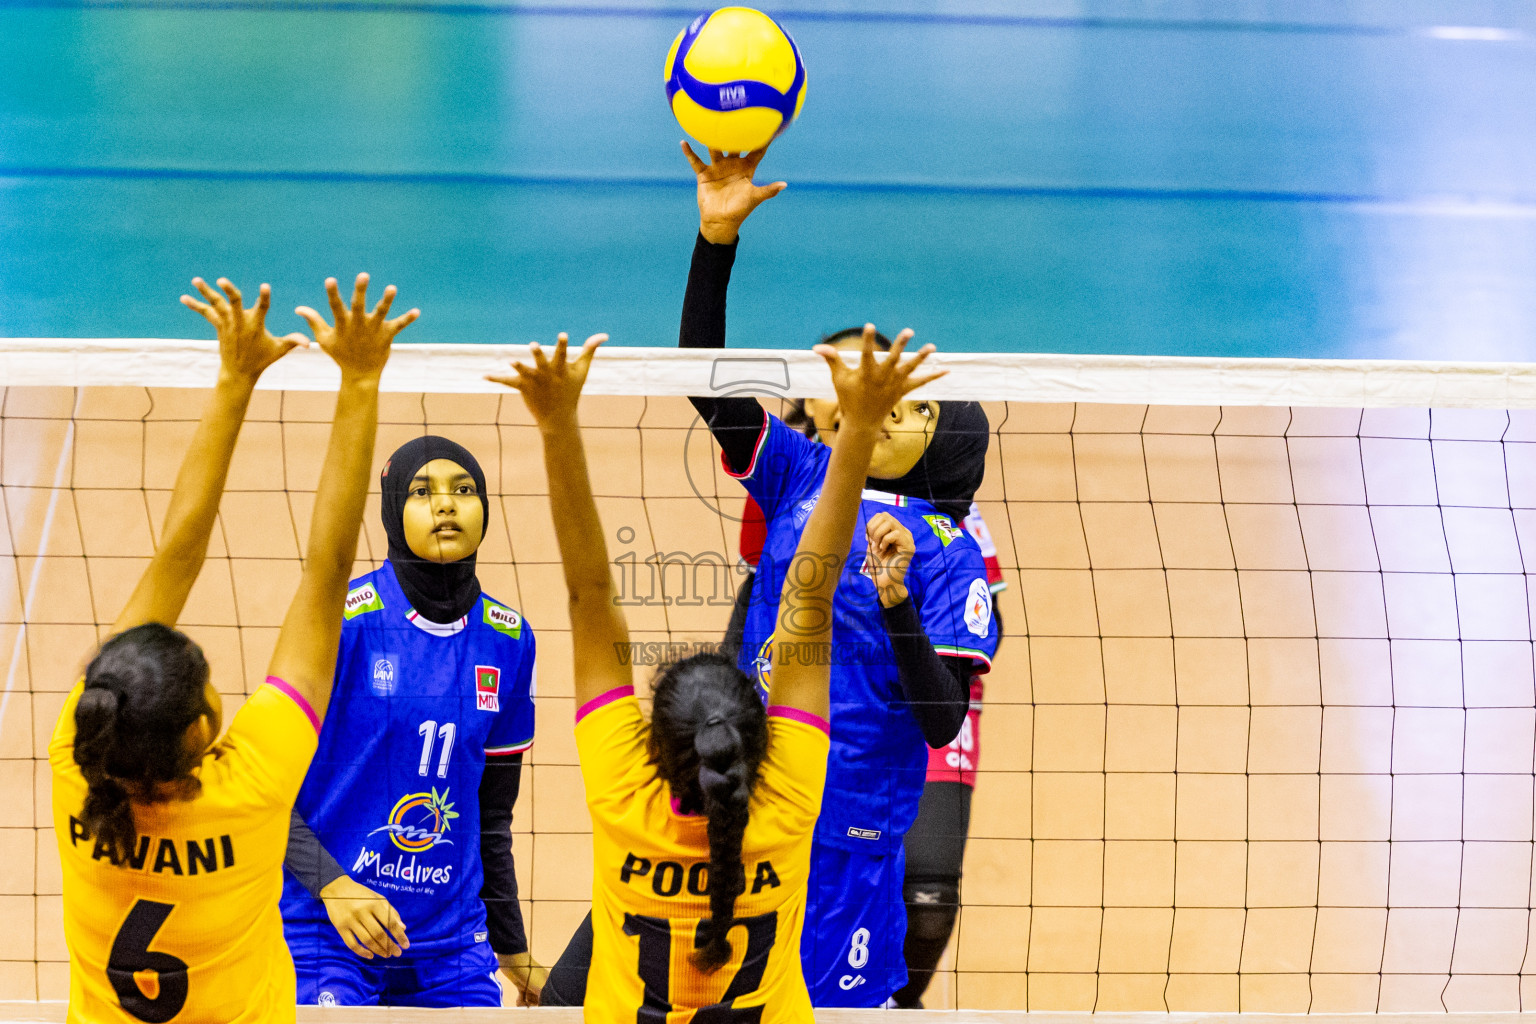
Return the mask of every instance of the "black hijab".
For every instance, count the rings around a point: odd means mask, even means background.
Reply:
[[[484,473],[474,455],[456,443],[440,436],[426,435],[409,441],[394,452],[386,463],[381,476],[381,509],[383,525],[388,539],[388,557],[404,595],[418,614],[435,623],[451,623],[469,613],[482,592],[475,570],[477,556],[473,553],[457,562],[440,563],[419,557],[410,550],[403,527],[403,512],[412,481],[423,466],[436,459],[447,459],[459,465],[473,477],[483,509],[485,529],[489,528],[489,506]]]
[[[929,501],[940,512],[950,517],[957,525],[969,515],[971,502],[984,477],[990,426],[980,403],[939,400],[939,415],[927,447],[915,466],[900,478],[886,480],[867,478],[866,487]]]

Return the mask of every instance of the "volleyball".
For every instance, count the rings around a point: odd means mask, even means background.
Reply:
[[[791,36],[773,19],[759,11],[743,7],[725,7],[697,17],[673,40],[663,71],[670,108],[685,132],[710,149],[728,152],[752,151],[767,145],[796,119],[805,100],[806,72],[799,52]]]

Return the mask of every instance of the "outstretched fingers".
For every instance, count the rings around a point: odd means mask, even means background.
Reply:
[[[693,171],[697,174],[702,175],[708,170],[708,165],[701,160],[686,140],[681,140],[680,143],[681,148]]]
[[[583,344],[581,350],[573,364],[574,369],[584,381],[595,353],[610,337],[605,333],[600,333],[588,337]]]
[[[239,289],[229,279],[220,277],[216,283],[228,300],[231,310],[237,314],[243,310],[243,296]]]
[[[484,380],[513,388],[522,391],[524,376],[532,373],[532,368],[527,367],[523,364],[514,362],[510,365],[516,375],[502,374],[484,374]]]
[[[548,357],[545,353],[542,345],[536,341],[529,343],[529,352],[534,361],[534,368],[540,371],[546,371],[550,365],[550,361]]]
[[[753,196],[755,204],[760,204],[778,195],[787,188],[787,181],[778,181],[764,186],[755,186]]]
[[[395,285],[389,285],[385,289],[371,316],[377,321],[383,321],[387,316],[390,307],[397,293]]]
[[[897,347],[897,343],[893,343],[891,354],[887,362],[901,380],[910,380],[918,369],[935,350],[935,346],[931,344],[925,345],[914,354],[904,359],[899,358],[901,349]],[[941,376],[944,371],[939,371]],[[904,342],[899,343],[904,346]]]
[[[900,378],[902,393],[907,394],[926,384],[945,376],[948,370],[937,370],[931,373],[918,375],[916,371],[935,350],[935,346],[927,344],[910,358],[901,362],[897,369]]]
[[[823,359],[827,364],[835,382],[839,379],[839,375],[848,372],[848,364],[844,363],[838,350],[830,344],[820,344],[813,346],[812,351]]]
[[[192,281],[193,285],[204,298],[208,306],[217,313],[222,315],[228,311],[228,301],[221,293],[212,287],[203,278],[195,277]]]
[[[306,322],[317,340],[329,328],[321,315],[311,307],[301,306],[295,309],[294,313]],[[334,280],[330,284],[334,285]]]
[[[359,273],[355,280],[351,309],[352,315],[361,318],[367,316],[366,305],[366,294],[370,278],[367,273]]]
[[[385,327],[391,335],[397,334],[407,326],[416,321],[422,313],[418,308],[413,308],[400,316],[385,322]]]
[[[334,320],[338,327],[345,322],[347,311],[339,292],[339,287],[337,279],[333,277],[325,280],[325,289]]]
[[[910,341],[915,335],[915,331],[909,328],[901,331],[891,345],[887,360],[898,360]],[[933,346],[928,346],[930,351]]]
[[[180,298],[181,303],[201,315],[217,328],[220,324],[220,318],[211,306],[195,299],[184,293]]]
[[[867,322],[864,326],[861,338],[861,344],[860,367],[873,367],[876,363],[875,355],[876,347],[877,329],[872,322]]]

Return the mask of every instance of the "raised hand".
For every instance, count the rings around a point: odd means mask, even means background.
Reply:
[[[876,586],[881,604],[887,608],[896,606],[908,597],[905,580],[915,549],[915,541],[910,531],[890,513],[882,512],[871,517],[866,524],[867,558],[866,571]]]
[[[885,358],[877,360],[875,343],[876,327],[867,323],[862,334],[863,349],[857,365],[852,367],[844,363],[837,349],[829,345],[818,345],[813,349],[828,363],[839,404],[839,431],[853,424],[870,428],[878,425],[904,396],[919,387],[945,375],[946,370],[918,376],[914,373],[935,349],[930,343],[907,359],[900,358],[914,332],[907,328],[897,336]]]
[[[216,327],[220,353],[222,371],[252,384],[265,369],[295,347],[308,346],[308,339],[298,332],[278,339],[266,329],[265,318],[270,306],[271,287],[264,283],[260,286],[258,302],[254,308],[244,308],[241,291],[228,278],[219,278],[216,282],[223,295],[198,277],[191,282],[207,302],[201,302],[189,295],[181,295],[180,302],[200,314]]]
[[[387,361],[394,336],[420,316],[420,309],[413,309],[391,320],[386,318],[396,293],[394,285],[386,287],[382,297],[371,313],[366,310],[366,295],[370,275],[364,273],[357,275],[350,309],[342,303],[336,278],[327,278],[325,285],[335,323],[332,327],[312,307],[300,306],[294,311],[308,323],[320,348],[337,363],[345,376],[378,377]]]
[[[513,362],[512,367],[516,375],[487,375],[485,379],[520,390],[531,413],[540,427],[562,425],[573,416],[595,352],[608,338],[607,334],[593,335],[586,340],[578,357],[574,360],[567,359],[568,335],[562,332],[558,336],[553,358],[548,356],[537,342],[530,344],[530,354],[534,360],[534,366]]]
[[[787,182],[777,181],[765,186],[756,186],[751,178],[767,151],[767,147],[739,156],[729,156],[719,151],[709,149],[710,164],[700,160],[687,141],[682,141],[682,149],[697,177],[697,196],[700,213],[700,232],[706,240],[714,244],[730,244],[736,241],[741,224],[760,204],[782,192],[787,186]]]

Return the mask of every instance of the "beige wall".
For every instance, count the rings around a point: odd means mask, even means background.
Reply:
[[[980,769],[958,935],[928,1004],[983,1008],[1309,1010],[1517,1009],[1523,993],[1531,891],[1533,682],[1524,553],[1536,548],[1536,428],[1528,417],[1450,412],[999,405],[983,506],[1010,583],[1000,600],[1008,631],[988,684]],[[0,416],[0,671],[7,673],[0,722],[0,953],[0,998],[60,998],[66,979],[44,745],[64,693],[147,559],[202,393],[127,389],[10,389]],[[573,746],[567,626],[537,441],[517,397],[386,395],[377,460],[425,428],[460,440],[482,459],[496,501],[480,568],[486,591],[522,610],[540,635],[539,732],[514,830],[535,955],[552,962],[584,909],[591,863]],[[261,393],[245,430],[209,558],[182,624],[206,649],[230,711],[259,680],[294,583],[332,399],[324,395]],[[720,473],[684,399],[601,399],[582,411],[613,555],[719,551],[734,562],[736,529],[740,487]],[[631,607],[635,639],[717,639],[729,608],[710,604]],[[375,501],[369,511],[359,573],[384,554]]]

